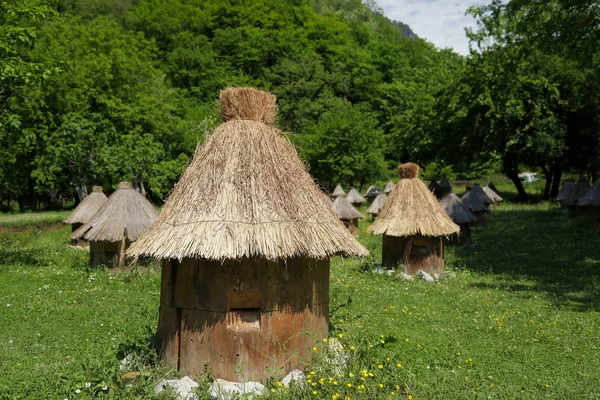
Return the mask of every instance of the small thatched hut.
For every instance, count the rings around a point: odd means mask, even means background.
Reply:
[[[463,203],[461,199],[454,193],[451,192],[445,196],[440,200],[440,204],[449,216],[460,228],[460,233],[450,236],[450,243],[461,245],[467,245],[472,243],[471,230],[471,226],[475,219],[474,215],[469,210]]]
[[[568,195],[571,190],[573,186],[573,182],[570,180],[566,180],[563,184],[563,186],[559,192],[554,199],[554,201],[562,202]]]
[[[263,381],[273,373],[282,375],[310,360],[315,338],[327,337],[329,309],[329,260],[333,255],[362,256],[369,254],[343,226],[326,203],[295,149],[274,125],[276,112],[276,99],[274,95],[252,88],[235,88],[222,91],[220,97],[223,122],[196,152],[192,161],[173,190],[158,219],[144,236],[131,246],[128,254],[134,257],[147,256],[163,260],[158,335],[160,359],[184,375],[199,375],[210,369],[214,377],[228,380]]]
[[[442,271],[444,265],[442,237],[451,235],[459,232],[460,228],[451,220],[430,191],[418,177],[418,165],[411,163],[399,165],[399,170],[401,178],[387,200],[377,219],[369,228],[369,232],[378,235],[383,235],[383,264],[390,269],[396,267],[403,262],[407,273],[414,273],[419,270],[431,273],[438,273]]]
[[[386,185],[386,187],[384,189],[384,193],[389,195],[389,194],[395,187],[396,186],[393,181],[390,180]]]
[[[360,205],[367,201],[365,199],[355,188],[351,188],[346,197],[347,200],[353,205]]]
[[[71,235],[71,239],[78,240],[83,239],[90,242],[90,266],[96,266],[102,265],[113,266],[117,265],[121,267],[125,265],[125,251],[130,244],[142,236],[158,216],[158,212],[146,198],[135,190],[130,182],[121,182],[116,190],[108,199],[104,205],[94,216],[91,220],[84,224]]]
[[[447,178],[444,178],[440,181],[439,186],[439,197],[442,198],[448,194],[452,192],[452,186],[450,182]]]
[[[435,196],[439,198],[440,192],[440,185],[438,184],[436,180],[432,180],[428,186],[428,188],[434,195]]]
[[[333,192],[332,191],[332,196],[334,197],[345,196],[346,194],[341,185],[339,183],[335,188]]]
[[[568,208],[568,215],[571,219],[577,216],[577,209],[576,207],[580,198],[582,198],[590,189],[588,182],[581,176],[576,184],[574,184],[569,192],[561,202],[562,205]]]
[[[476,223],[483,223],[485,220],[485,214],[488,208],[481,197],[471,191],[467,191],[461,198],[464,205],[466,207],[473,213],[476,218]]]
[[[101,186],[93,186],[92,193],[85,197],[84,199],[63,222],[67,224],[71,224],[72,229],[72,233],[81,227],[85,223],[89,222],[92,218],[106,202],[107,198],[104,194]],[[72,244],[89,245],[88,241],[82,240],[72,240]]]
[[[387,196],[383,193],[379,193],[379,194],[375,199],[367,210],[366,212],[372,215],[372,221],[379,214],[384,205],[386,200],[387,200]]]
[[[333,203],[332,208],[335,214],[343,223],[349,231],[354,234],[358,231],[358,219],[364,218],[364,216],[358,212],[348,200],[345,197],[341,196],[337,197]]]
[[[581,209],[581,214],[585,215],[590,221],[594,226],[600,226],[600,179],[598,179],[590,190],[586,191],[588,192],[578,200],[576,206]]]
[[[371,185],[366,191],[364,196],[370,204],[372,203],[379,194],[381,192],[373,185]]]
[[[483,187],[483,189],[484,192],[493,203],[503,202],[503,198],[497,193],[489,187],[487,186]]]

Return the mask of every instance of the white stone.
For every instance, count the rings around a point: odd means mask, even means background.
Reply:
[[[198,398],[195,393],[191,393],[192,389],[198,387],[198,384],[189,377],[187,376],[180,379],[176,379],[164,380],[160,381],[155,388],[155,393],[160,394],[164,389],[171,388],[176,395],[177,399],[186,400],[197,400]]]
[[[424,281],[427,282],[435,282],[435,280],[432,276],[425,272],[421,270],[418,270],[415,275],[420,278]]]
[[[255,395],[258,396],[264,392],[265,386],[258,382],[231,382],[217,378],[210,387],[209,392],[210,398],[214,400],[227,400],[241,398],[251,400]]]
[[[414,278],[413,276],[408,274],[404,272],[401,272],[399,276],[403,279],[408,280],[412,280],[410,281],[414,280]]]
[[[297,369],[294,369],[284,377],[281,381],[282,384],[287,387],[293,381],[296,386],[301,386],[301,388],[304,384],[305,378],[305,374],[301,371]]]
[[[373,269],[373,273],[380,274],[384,274],[386,273],[386,269],[381,266],[377,266]]]

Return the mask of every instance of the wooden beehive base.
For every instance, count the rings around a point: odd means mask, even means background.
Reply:
[[[264,381],[274,373],[285,373],[295,368],[301,368],[311,359],[313,342],[327,336],[328,327],[329,277],[329,260],[290,259],[286,261],[271,261],[256,259],[233,260],[222,263],[216,261],[185,259],[180,262],[164,261],[162,266],[161,299],[158,332],[160,358],[167,365],[175,367],[183,375],[197,375],[209,371],[214,377],[231,381]]]
[[[443,250],[442,237],[414,237],[408,238],[383,235],[383,251],[382,256],[383,265],[388,268],[397,268],[399,264],[404,264],[405,272],[409,274],[413,274],[420,270],[431,274],[443,272],[444,268]],[[408,257],[406,260],[406,255],[407,247],[410,247]]]
[[[472,244],[471,227],[469,223],[460,225],[460,234],[454,234],[450,236],[446,242],[448,244],[458,246],[468,245]]]

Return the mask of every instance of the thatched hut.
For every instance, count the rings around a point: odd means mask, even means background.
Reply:
[[[380,193],[380,192],[374,185],[370,185],[366,192],[364,196],[371,205],[375,199]]]
[[[503,198],[497,193],[493,190],[487,186],[486,186],[482,188],[484,192],[493,203],[503,202]]]
[[[403,262],[407,273],[412,274],[419,270],[431,273],[438,273],[442,271],[444,265],[442,237],[458,233],[460,229],[448,216],[430,191],[418,177],[418,165],[411,163],[399,165],[399,170],[401,178],[387,200],[377,219],[369,228],[369,232],[378,235],[383,235],[383,264],[390,269]]]
[[[335,188],[333,192],[332,191],[332,196],[334,197],[345,196],[346,194],[341,185],[339,183]]]
[[[121,182],[116,190],[108,199],[104,205],[94,216],[91,220],[84,224],[71,235],[71,239],[78,240],[83,239],[90,242],[90,266],[104,265],[121,267],[125,265],[125,251],[130,244],[142,236],[158,216],[158,212],[152,204],[142,195],[135,190],[130,182]]]
[[[71,224],[72,234],[84,224],[90,221],[95,214],[99,211],[106,202],[107,198],[104,194],[101,186],[93,186],[92,193],[85,197],[84,199],[63,222],[67,224]],[[84,240],[72,240],[72,244],[77,244],[85,246],[90,244]]]
[[[571,180],[566,180],[563,184],[563,185],[561,189],[556,196],[555,195],[554,201],[562,202],[568,195],[574,184]]]
[[[435,196],[439,198],[440,192],[440,186],[437,182],[436,180],[433,180],[429,183],[428,188],[434,195]]]
[[[223,121],[203,145],[199,146],[190,164],[173,190],[159,217],[147,233],[130,248],[128,254],[133,257],[148,256],[163,260],[158,335],[160,359],[184,375],[198,375],[209,369],[214,377],[228,380],[263,381],[272,373],[282,373],[302,366],[310,357],[315,338],[328,336],[329,260],[333,255],[362,256],[369,254],[343,226],[329,207],[288,139],[274,126],[276,99],[274,95],[252,88],[235,88],[222,91],[220,97]]]
[[[387,199],[387,196],[383,193],[379,193],[379,194],[375,199],[367,210],[366,212],[370,214],[371,214],[372,218],[373,221],[376,216],[378,216],[385,203]]]
[[[567,207],[568,211],[568,215],[571,219],[577,216],[577,209],[576,207],[580,198],[582,198],[590,189],[588,182],[582,177],[580,177],[577,183],[573,185],[569,192],[561,202],[561,206]]]
[[[600,180],[599,178],[588,192],[578,200],[576,206],[581,209],[581,214],[586,216],[594,226],[600,226]]]
[[[386,185],[386,187],[384,189],[384,193],[388,195],[395,187],[396,186],[393,181],[390,180]]]
[[[448,194],[452,192],[453,188],[450,182],[447,178],[444,178],[440,181],[439,186],[439,198],[442,198]]]
[[[341,196],[337,197],[333,203],[332,208],[335,214],[343,223],[346,228],[353,234],[358,233],[358,219],[361,219],[365,217],[356,210],[352,204],[345,197]]]
[[[471,226],[475,219],[474,215],[470,211],[463,203],[461,199],[456,194],[451,192],[445,196],[440,200],[440,204],[455,224],[459,225],[461,233],[450,236],[449,242],[454,244],[463,245],[467,245],[472,243],[471,230]]]
[[[477,196],[477,192],[473,192],[473,190],[468,190],[461,198],[461,199],[465,207],[467,207],[475,217],[477,223],[483,224],[485,221],[485,214],[488,209],[488,205],[492,203],[485,204],[483,196]]]
[[[354,188],[351,188],[346,197],[347,200],[353,205],[360,205],[366,202],[365,198]]]

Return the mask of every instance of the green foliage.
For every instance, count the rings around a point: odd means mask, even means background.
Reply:
[[[457,175],[453,171],[452,165],[441,165],[436,162],[433,162],[426,165],[424,169],[419,173],[420,177],[424,180],[435,180],[439,181],[443,178],[448,178],[446,179],[452,180],[456,179]]]

